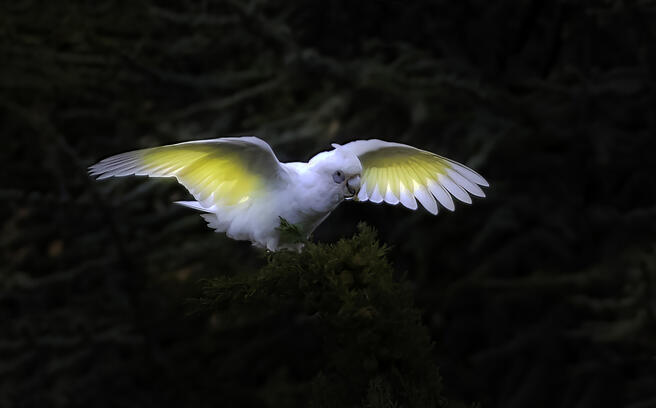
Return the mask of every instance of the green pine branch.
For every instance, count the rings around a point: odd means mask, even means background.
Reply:
[[[315,317],[313,328],[323,340],[321,356],[317,356],[320,368],[307,395],[313,407],[339,407],[360,405],[366,407],[434,407],[442,404],[440,378],[431,356],[431,341],[425,328],[421,323],[419,311],[414,308],[412,294],[405,284],[394,278],[394,270],[386,258],[387,248],[377,241],[375,230],[360,223],[357,235],[333,244],[308,243],[301,252],[285,251],[273,253],[268,257],[267,264],[256,272],[241,272],[233,276],[222,276],[207,281],[200,303],[209,310],[224,312],[245,309],[271,313],[276,310],[297,310],[299,314]],[[290,224],[281,222],[281,227],[292,233],[298,230]]]

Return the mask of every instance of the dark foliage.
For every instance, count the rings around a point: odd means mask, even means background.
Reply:
[[[255,0],[47,2],[21,0],[0,4],[0,159],[2,228],[0,251],[0,407],[60,406],[193,407],[307,406],[309,400],[383,406],[382,401],[409,402],[412,388],[435,399],[438,366],[450,405],[478,403],[485,407],[647,407],[656,405],[656,209],[654,187],[656,140],[656,7],[649,1],[352,1],[275,1]],[[305,159],[334,143],[375,137],[412,144],[472,165],[490,181],[489,198],[435,216],[388,206],[345,203],[317,230],[309,251],[266,256],[260,251],[208,231],[199,216],[169,203],[187,194],[171,180],[122,179],[95,183],[86,175],[86,166],[114,153],[178,141],[253,133],[270,142],[283,161]],[[377,228],[393,270],[372,245],[366,247],[380,280],[370,276],[366,265],[350,266],[344,256],[367,237],[325,246],[353,233],[359,220]],[[355,289],[345,320],[335,311],[351,281],[340,280],[347,268],[381,293],[371,318],[354,317],[363,288]],[[343,264],[327,264],[324,276],[312,264],[332,250]],[[215,308],[194,313],[205,286]],[[379,313],[394,294],[400,307],[388,315]],[[336,335],[363,334],[362,342],[340,342]],[[301,284],[299,269],[316,281]],[[319,296],[319,284],[326,285],[326,305]],[[284,261],[302,269],[280,267]]]
[[[361,224],[359,234],[350,240],[341,240],[333,245],[307,243],[301,253],[285,251],[270,255],[266,266],[256,272],[242,271],[233,276],[212,278],[208,281],[199,303],[209,310],[222,312],[221,319],[232,322],[236,313],[243,319],[263,320],[269,318],[281,320],[295,315],[315,340],[310,350],[302,355],[295,371],[309,373],[314,376],[311,386],[304,392],[313,407],[337,407],[356,406],[362,401],[364,407],[434,407],[440,404],[440,384],[436,366],[432,363],[430,339],[420,320],[420,314],[413,307],[411,291],[393,278],[393,269],[385,259],[386,249],[379,245],[372,230]]]

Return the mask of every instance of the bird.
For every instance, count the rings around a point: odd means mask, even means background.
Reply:
[[[199,211],[209,227],[236,240],[250,241],[253,245],[273,252],[283,249],[300,251],[304,244],[287,238],[281,234],[281,221],[285,220],[294,226],[304,239],[309,239],[310,235],[341,202],[345,201],[399,204],[411,210],[419,209],[418,203],[430,213],[436,215],[441,207],[451,211],[455,209],[454,198],[469,205],[473,202],[471,196],[486,197],[481,187],[489,187],[489,183],[475,171],[460,163],[428,151],[404,144],[375,139],[354,141],[341,145],[332,143],[333,150],[319,152],[307,162],[280,162],[269,144],[255,136],[244,136],[198,140],[132,151],[108,157],[89,167],[89,173],[99,180],[130,175],[157,177],[173,177],[189,191],[195,200],[174,203]]]

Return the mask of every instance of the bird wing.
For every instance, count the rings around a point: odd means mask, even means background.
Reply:
[[[407,145],[372,139],[351,142],[342,146],[353,152],[359,159],[362,165],[362,185],[357,197],[358,201],[385,202],[391,204],[401,204],[410,209],[417,209],[417,199],[431,214],[438,214],[438,202],[451,211],[455,208],[451,195],[466,203],[472,202],[469,194],[480,197],[486,196],[479,186],[489,186],[488,182],[472,169],[447,158]]]
[[[194,141],[128,152],[109,157],[90,167],[90,174],[102,179],[114,176],[143,175],[154,177],[175,177],[205,208],[231,206],[251,201],[260,194],[286,181],[288,176],[268,144],[257,137],[234,137]]]

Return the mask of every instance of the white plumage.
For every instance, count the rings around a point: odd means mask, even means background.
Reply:
[[[319,153],[308,162],[280,163],[267,143],[255,137],[236,137],[188,142],[119,154],[105,159],[90,167],[90,173],[100,179],[113,176],[146,175],[153,177],[174,177],[191,192],[196,201],[179,201],[175,203],[203,212],[209,227],[234,239],[251,241],[254,245],[274,251],[283,248],[301,248],[297,243],[280,241],[279,225],[281,217],[298,227],[306,237],[345,199],[378,203],[401,204],[413,210],[418,208],[418,202],[432,214],[438,214],[438,203],[449,210],[455,209],[452,196],[465,203],[472,203],[470,195],[485,197],[480,186],[488,186],[487,181],[477,173],[463,165],[432,153],[406,145],[378,140],[360,140],[341,146],[333,144],[334,150]]]

